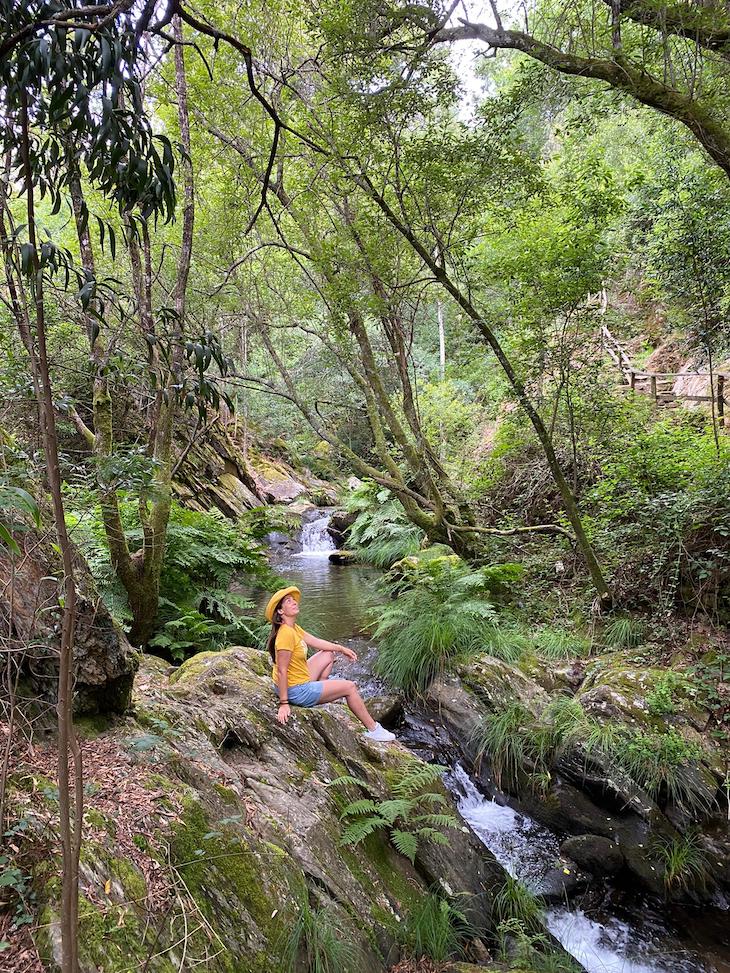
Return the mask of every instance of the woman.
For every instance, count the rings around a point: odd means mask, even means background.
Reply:
[[[277,718],[283,725],[287,722],[291,713],[290,705],[309,707],[344,698],[351,711],[366,727],[365,737],[376,742],[392,742],[396,737],[372,719],[353,681],[329,678],[334,662],[334,654],[340,654],[350,661],[356,660],[356,653],[350,648],[312,636],[296,624],[301,594],[297,587],[291,586],[276,592],[269,601],[265,613],[267,620],[273,624],[267,647],[273,662],[272,677],[279,700]],[[307,646],[320,650],[307,660]]]

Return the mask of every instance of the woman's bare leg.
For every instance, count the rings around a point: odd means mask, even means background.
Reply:
[[[321,651],[316,653],[307,660],[307,666],[310,676],[311,681],[318,681],[327,680],[333,668],[335,656],[333,652],[325,651]]]
[[[375,726],[375,722],[369,713],[360,695],[354,682],[347,680],[336,679],[329,680],[324,684],[322,694],[320,698],[320,703],[331,702],[341,698],[345,698],[348,706],[352,713],[363,723],[367,730],[372,730]]]

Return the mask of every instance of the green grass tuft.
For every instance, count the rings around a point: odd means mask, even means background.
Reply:
[[[464,947],[466,942],[473,934],[466,916],[451,902],[437,892],[430,892],[408,916],[403,931],[404,944],[415,959],[428,958],[438,965],[464,956]]]
[[[342,941],[337,934],[337,920],[329,914],[328,908],[312,909],[307,901],[300,904],[298,914],[287,934],[282,947],[282,957],[285,973],[297,973],[303,968],[308,973],[353,973],[358,969],[360,956],[358,951],[351,943]]]
[[[379,609],[373,636],[380,643],[376,669],[392,686],[410,693],[424,690],[439,674],[448,669],[456,657],[484,650],[486,638],[496,614],[494,607],[481,596],[484,581],[478,573],[468,573],[464,567],[433,562],[425,565],[417,580],[410,586],[394,586],[397,599]]]
[[[624,617],[614,619],[607,625],[603,633],[603,641],[606,646],[613,649],[619,649],[635,647],[641,643],[644,637],[644,625],[632,619]]]
[[[699,831],[693,830],[675,837],[659,836],[651,844],[650,851],[660,862],[663,868],[663,878],[666,891],[677,889],[686,892],[705,887],[709,875],[707,855],[702,846]]]

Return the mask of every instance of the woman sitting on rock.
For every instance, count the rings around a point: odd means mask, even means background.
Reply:
[[[350,648],[318,638],[304,631],[296,622],[301,594],[297,587],[291,586],[276,592],[269,601],[265,614],[272,627],[267,646],[273,662],[272,677],[279,700],[277,720],[286,724],[291,713],[290,706],[310,707],[344,698],[351,711],[366,727],[365,737],[376,742],[390,742],[396,738],[371,717],[353,681],[330,678],[335,654],[340,654],[350,661],[356,661],[356,653]],[[319,650],[307,660],[307,647]]]

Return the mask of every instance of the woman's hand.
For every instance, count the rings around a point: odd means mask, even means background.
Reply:
[[[289,704],[282,704],[278,706],[277,715],[277,719],[280,723],[285,724],[288,720],[291,714],[291,710]]]
[[[357,660],[357,655],[351,648],[341,645],[337,648],[339,648],[340,653],[349,661],[353,662]]]

